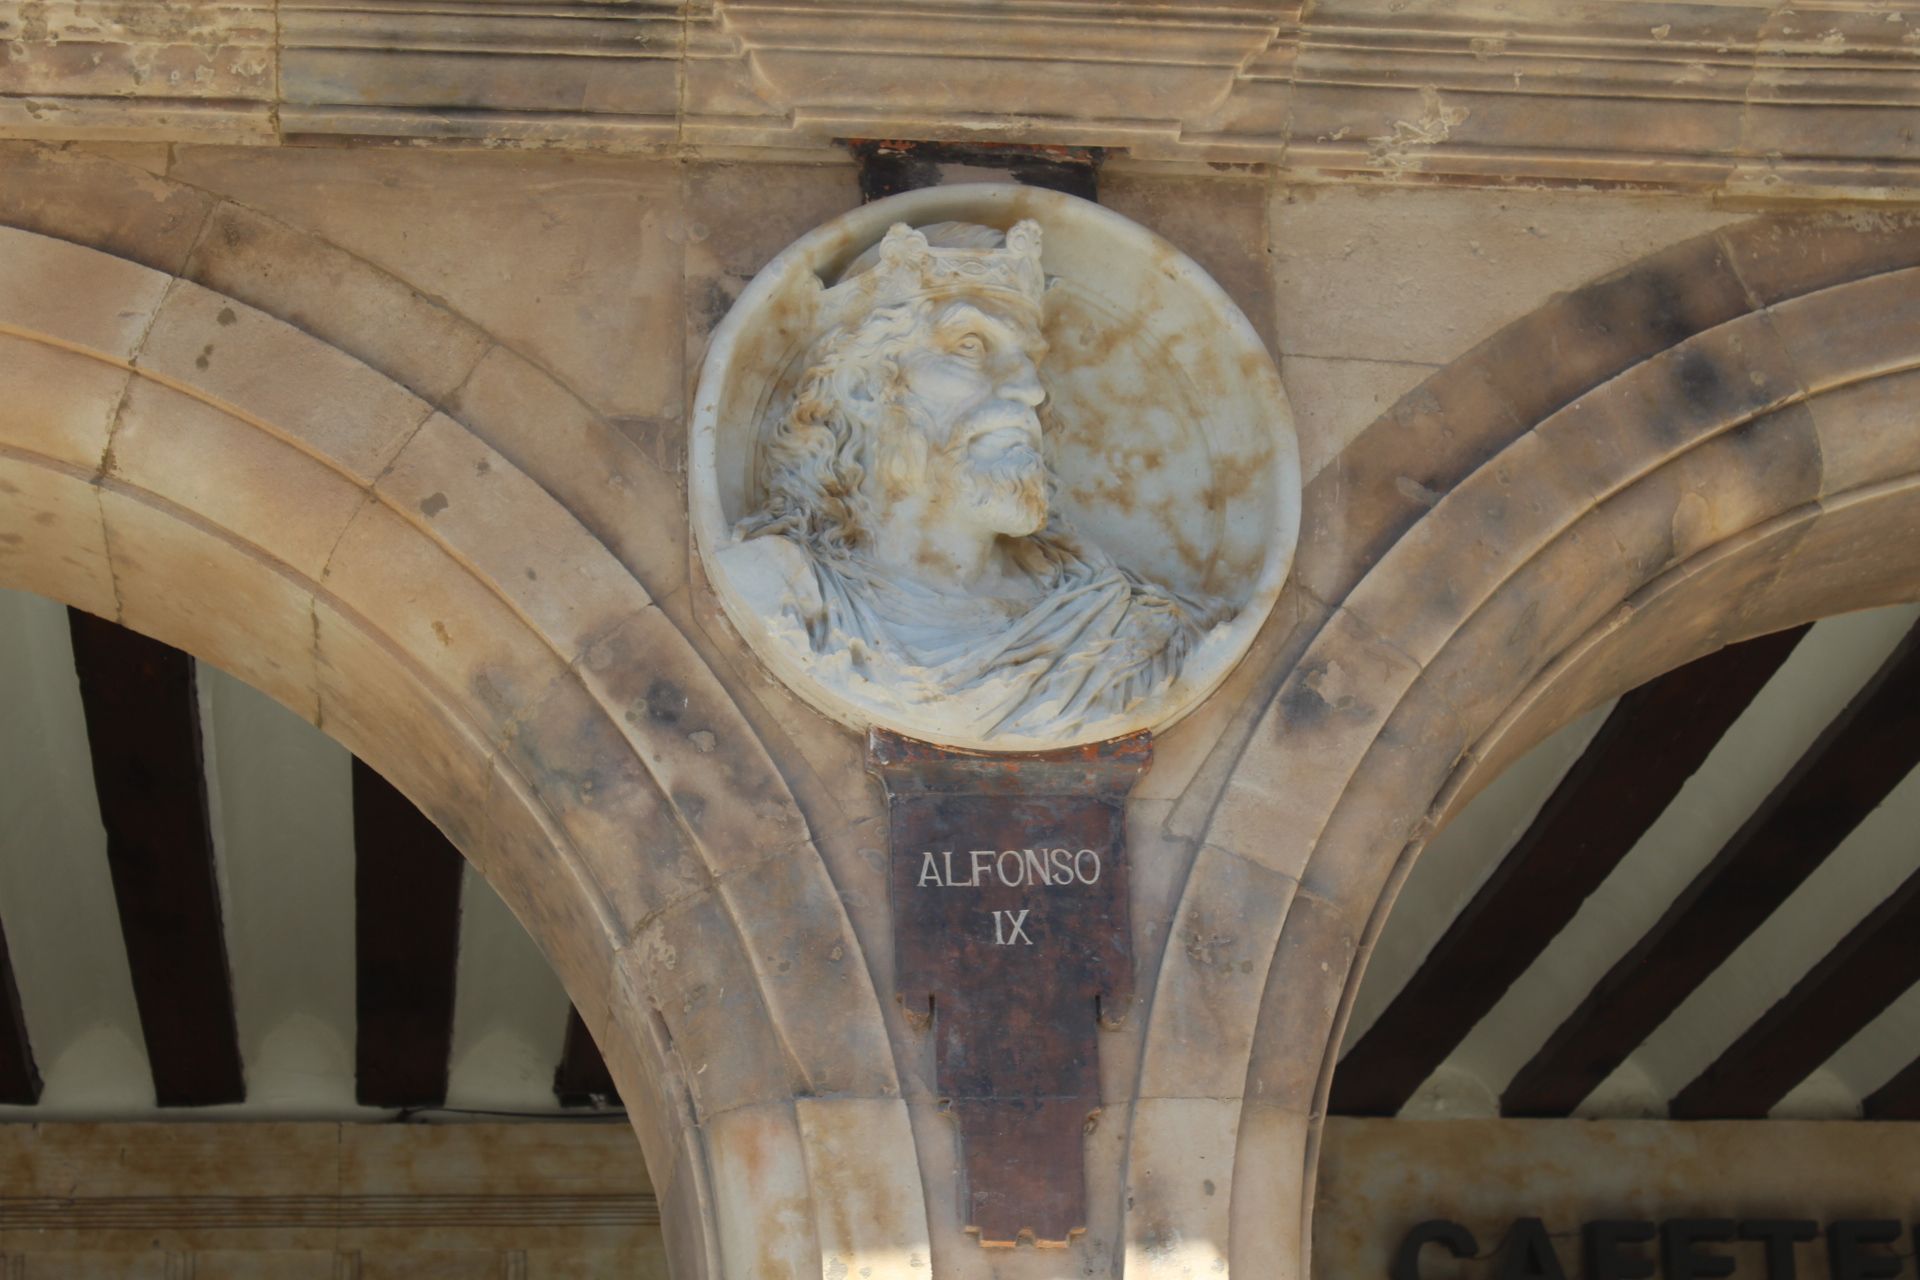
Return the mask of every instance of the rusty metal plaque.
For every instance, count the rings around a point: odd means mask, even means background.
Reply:
[[[888,791],[897,991],[909,1018],[932,1020],[936,1044],[936,1086],[959,1127],[965,1168],[963,1216],[984,1245],[1011,1246],[1025,1236],[1038,1245],[1063,1246],[1086,1225],[1083,1135],[1100,1102],[1097,1040],[1100,1021],[1119,1022],[1133,993],[1124,812],[1126,797],[1152,757],[1149,733],[1056,752],[1018,755],[953,751],[874,729],[869,741],[869,765]]]

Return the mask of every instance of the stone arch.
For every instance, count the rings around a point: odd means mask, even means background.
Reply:
[[[0,580],[115,619],[222,666],[300,712],[395,782],[466,852],[541,944],[601,1045],[629,1106],[663,1202],[677,1276],[802,1276],[869,1249],[925,1254],[927,1227],[904,1105],[867,965],[799,810],[757,736],[631,566],[656,552],[642,537],[585,524],[568,496],[610,488],[588,428],[543,419],[548,449],[523,419],[567,397],[515,354],[465,332],[389,279],[392,304],[446,342],[402,346],[395,377],[314,334],[352,331],[354,318],[318,296],[296,326],[171,270],[14,227],[0,229]],[[240,208],[204,207],[194,239],[231,227],[284,244],[287,232]],[[617,520],[585,496],[586,521]]]
[[[1174,1220],[1249,1274],[1305,1274],[1318,1134],[1345,1014],[1371,942],[1411,861],[1450,810],[1529,745],[1585,708],[1719,645],[1831,613],[1920,596],[1920,428],[1913,409],[1920,347],[1920,223],[1901,217],[1762,218],[1680,244],[1548,304],[1436,374],[1366,430],[1310,488],[1293,604],[1311,637],[1285,675],[1213,812],[1171,932],[1241,938],[1247,973],[1221,977],[1169,947],[1150,1014],[1131,1152],[1128,1248],[1147,1276]],[[1195,1138],[1181,1170],[1232,1170],[1227,1204],[1201,1205],[1177,1181],[1141,1179],[1160,1134],[1175,1126]],[[1181,1053],[1198,1015],[1231,1052],[1191,1089]]]

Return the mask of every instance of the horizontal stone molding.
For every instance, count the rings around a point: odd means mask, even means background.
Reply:
[[[164,1195],[79,1197],[0,1197],[0,1230],[45,1231],[179,1231],[317,1228],[340,1229],[480,1227],[658,1226],[661,1220],[658,1202],[651,1193],[588,1195],[498,1194],[453,1195],[423,1193],[369,1196],[325,1196]]]
[[[845,137],[1054,143],[1109,147],[1143,161],[1256,164],[1304,179],[1604,184],[1773,196],[1890,196],[1920,187],[1920,140],[1907,125],[1920,99],[1920,16],[1856,0],[1788,8],[1751,3],[1676,6],[1638,0],[1580,9],[1514,10],[1493,0],[1331,0],[1304,10],[1301,0],[1243,0],[1201,7],[1116,0],[1016,0],[986,13],[963,0],[918,4],[676,0],[590,7],[548,0],[507,7],[466,0],[430,5],[414,0],[204,5],[184,30],[144,4],[108,13],[1,3],[0,138],[268,143],[331,138],[564,147],[611,152],[724,152],[741,147],[820,152]]]

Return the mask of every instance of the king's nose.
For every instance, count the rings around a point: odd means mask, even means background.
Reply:
[[[998,394],[1002,398],[1016,402],[1035,409],[1044,401],[1046,393],[1033,362],[1023,359],[1010,371],[998,388]]]

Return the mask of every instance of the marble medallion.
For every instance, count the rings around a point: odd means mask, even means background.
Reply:
[[[1238,659],[1270,607],[1290,562],[1298,524],[1298,460],[1291,423],[1274,365],[1244,316],[1198,266],[1143,228],[1099,206],[1051,191],[997,184],[924,189],[863,207],[803,237],[760,272],[715,333],[696,400],[692,454],[695,538],[727,615],[762,660],[816,707],[859,730],[877,726],[953,748],[1028,751],[1092,742],[1168,724],[1209,692]]]

